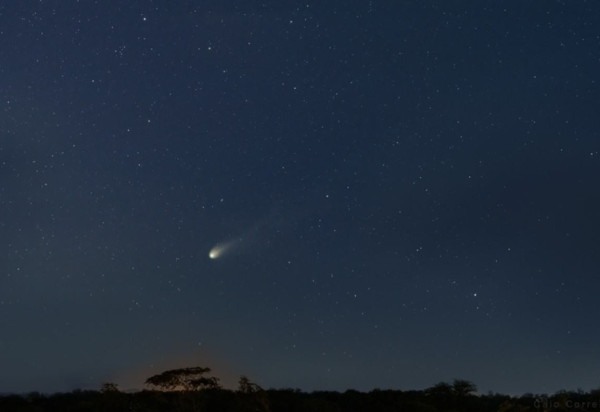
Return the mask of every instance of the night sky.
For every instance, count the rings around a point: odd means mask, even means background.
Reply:
[[[0,392],[63,391],[115,382],[123,389],[142,388],[144,379],[165,369],[207,365],[230,388],[243,373],[264,387],[332,390],[421,389],[458,378],[473,381],[480,390],[514,394],[600,387],[600,30],[599,1],[433,1],[429,0],[227,1],[122,1],[22,0],[1,2],[0,17]]]

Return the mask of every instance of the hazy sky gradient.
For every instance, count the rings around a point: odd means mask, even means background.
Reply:
[[[208,365],[229,384],[243,373],[263,386],[314,389],[420,389],[459,377],[475,382],[481,390],[515,393],[598,388],[600,371],[599,287],[600,239],[600,25],[600,4],[592,1],[179,1],[17,1],[0,4],[0,392],[98,388],[103,381],[115,381],[125,388],[141,388],[144,379],[167,368]],[[222,242],[231,246],[217,259],[209,259],[209,250]]]

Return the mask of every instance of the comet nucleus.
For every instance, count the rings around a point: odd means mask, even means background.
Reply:
[[[212,248],[209,253],[209,258],[212,259],[216,259],[221,255],[222,251],[222,249],[218,246],[216,246]]]

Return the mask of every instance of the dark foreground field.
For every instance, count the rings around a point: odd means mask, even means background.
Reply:
[[[34,393],[23,395],[0,395],[0,412],[44,412],[107,411],[116,412],[124,411],[157,412],[187,411],[194,412],[265,411],[276,412],[352,412],[356,411],[375,412],[379,411],[428,412],[442,411],[473,412],[501,411],[505,412],[544,411],[587,411],[600,410],[600,391],[584,392],[561,392],[551,395],[535,395],[529,394],[518,397],[496,394],[479,395],[471,392],[461,393],[451,384],[441,383],[423,391],[375,390],[367,393],[350,390],[343,392],[315,392],[309,393],[290,389],[270,390],[254,389],[250,391],[215,389],[206,389],[198,391],[167,391],[148,390],[132,393],[121,392],[114,386],[105,387],[99,391],[82,391],[45,395]]]

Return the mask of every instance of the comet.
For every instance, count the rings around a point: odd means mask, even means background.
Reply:
[[[221,243],[220,243],[216,245],[210,250],[208,255],[210,259],[215,260],[221,257],[226,253],[231,250],[231,249],[234,245],[240,241],[241,240],[235,240],[227,242]]]
[[[213,259],[218,259],[225,251],[225,250],[222,246],[218,245],[216,245],[210,250],[209,254],[209,258],[215,260]]]

